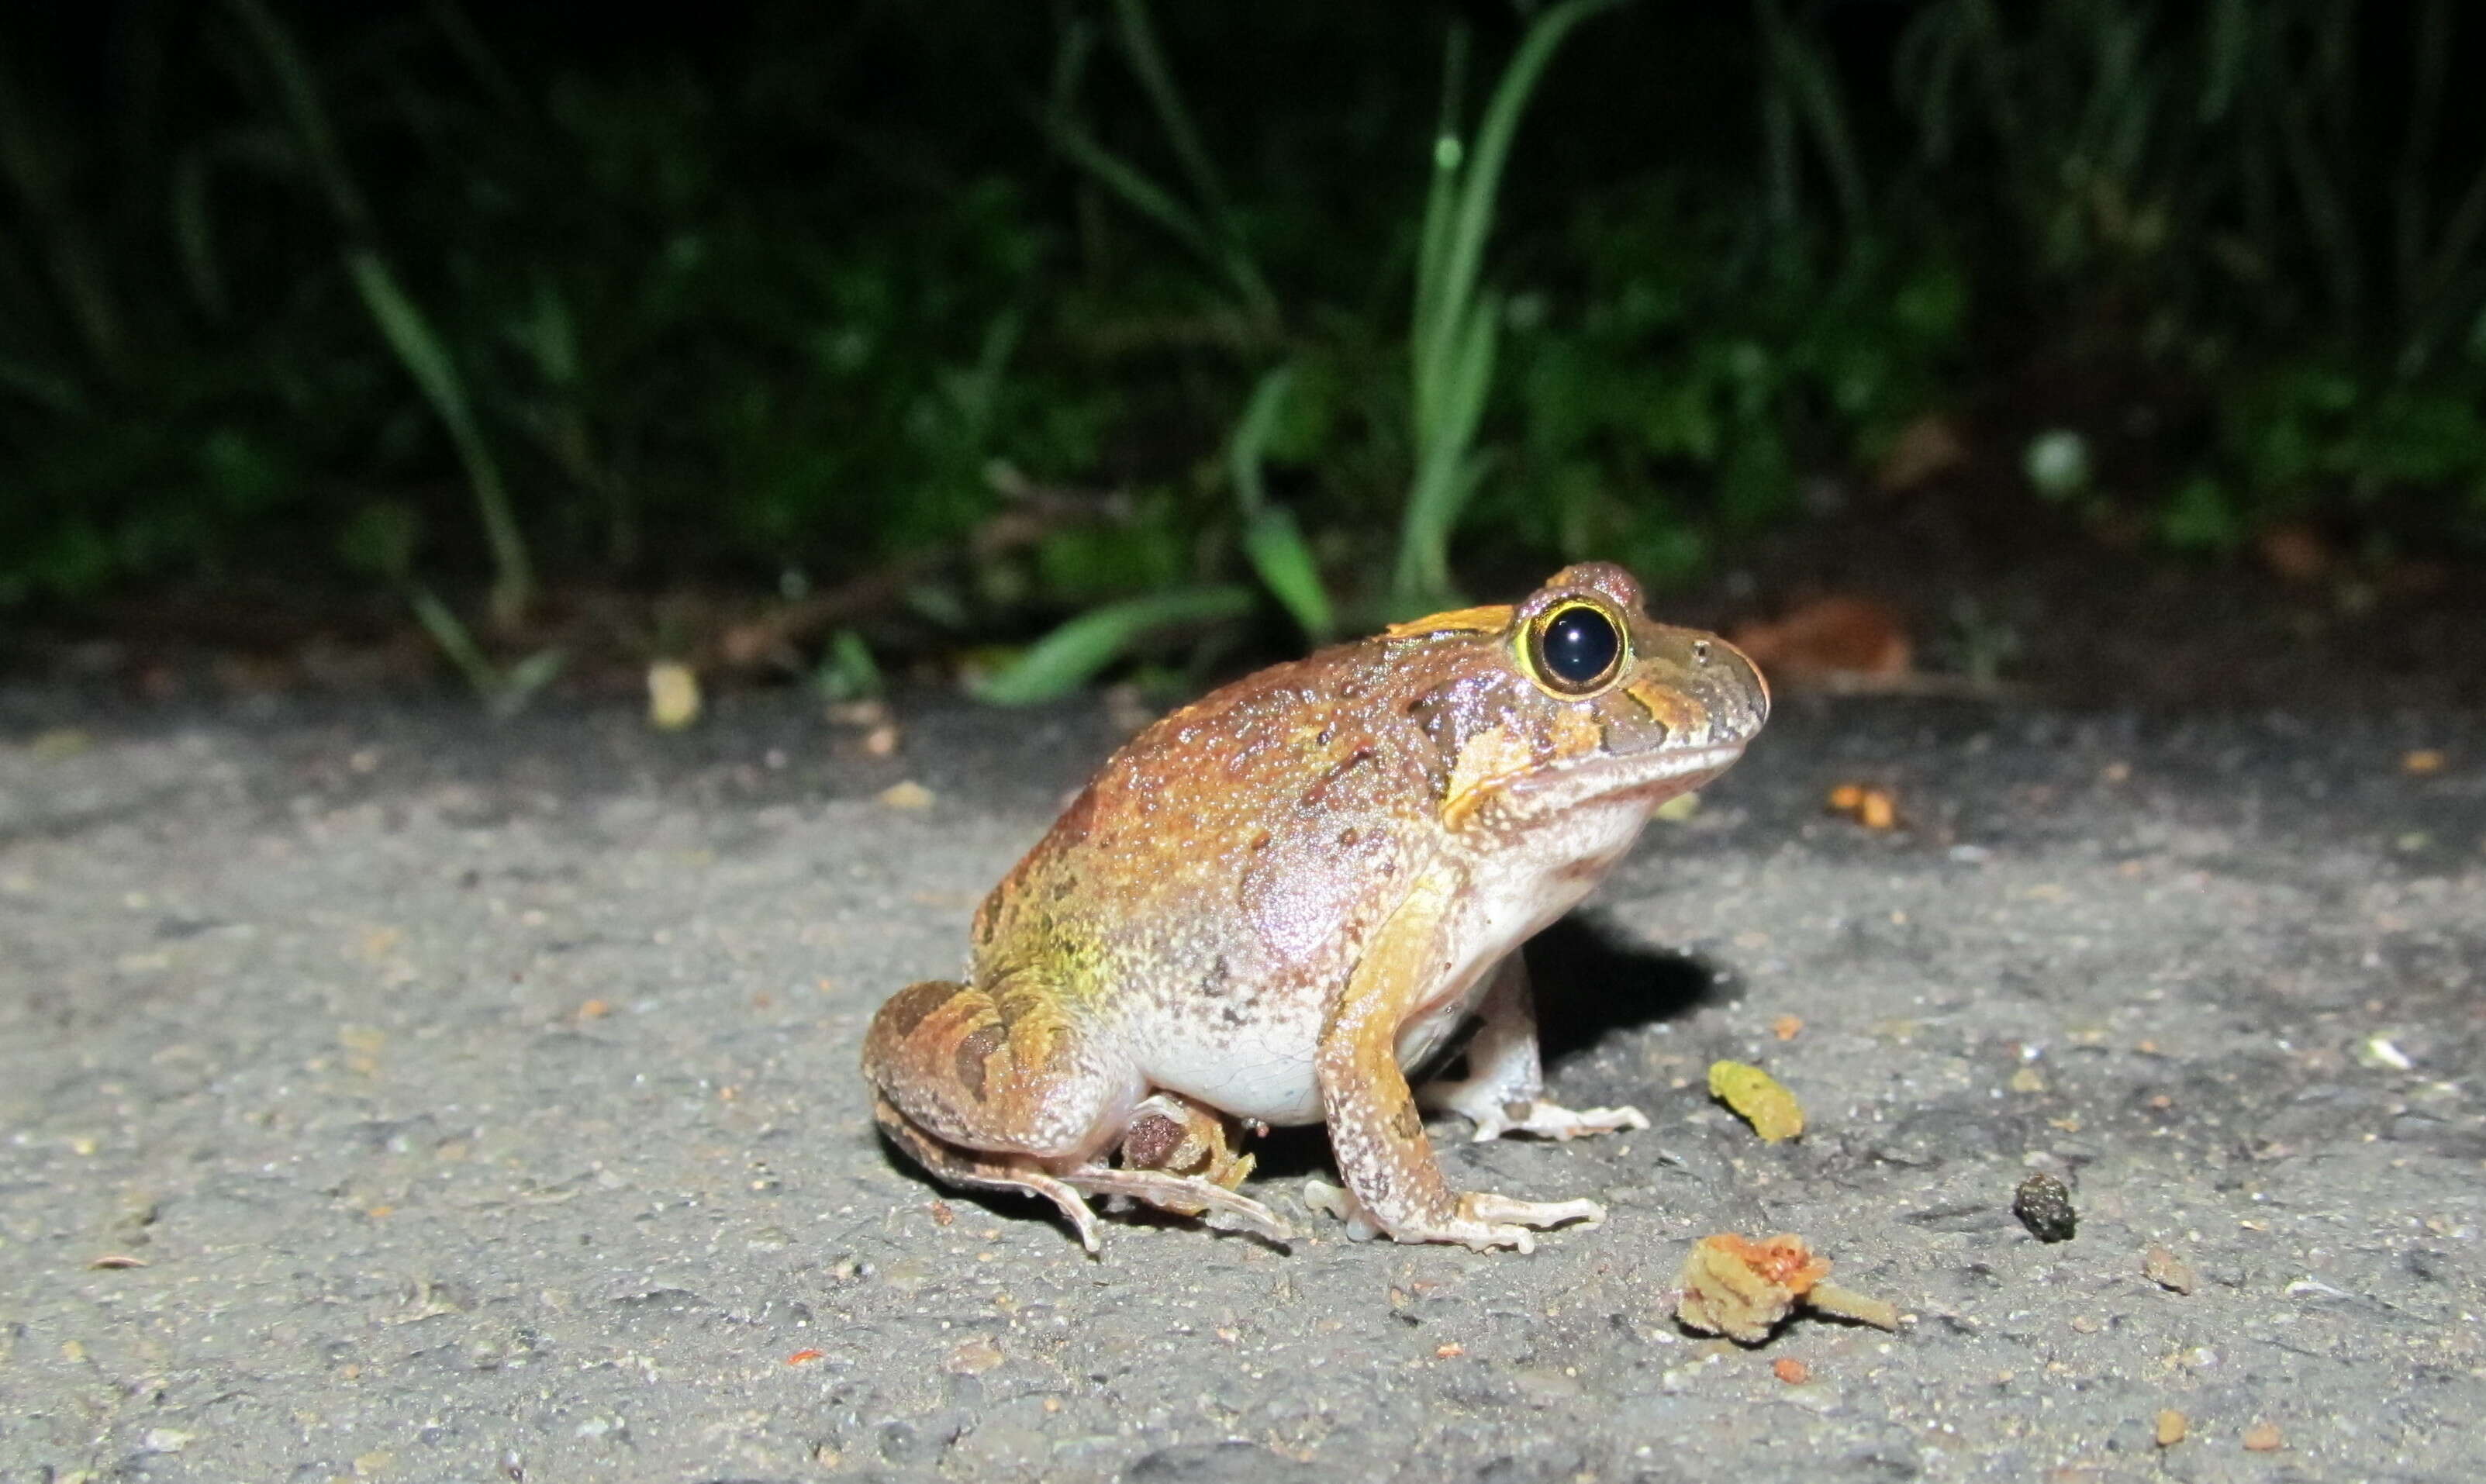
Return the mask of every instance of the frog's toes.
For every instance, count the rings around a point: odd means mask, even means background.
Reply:
[[[1459,1082],[1436,1081],[1419,1091],[1420,1104],[1426,1112],[1448,1112],[1469,1118],[1474,1126],[1472,1141],[1483,1142],[1513,1133],[1561,1140],[1650,1126],[1646,1117],[1633,1107],[1569,1110],[1543,1098],[1508,1096],[1489,1080],[1471,1079]]]
[[[1582,1136],[1649,1128],[1649,1120],[1633,1107],[1600,1108],[1573,1111],[1541,1099],[1525,1105],[1508,1105],[1525,1110],[1514,1116],[1498,1107],[1491,1121],[1478,1121],[1475,1139],[1479,1141],[1510,1133],[1521,1133],[1565,1140]]]
[[[1314,1213],[1331,1217],[1346,1224],[1345,1234],[1349,1240],[1359,1242],[1370,1241],[1382,1235],[1382,1229],[1351,1190],[1330,1184],[1316,1176],[1306,1179],[1302,1197],[1307,1208]]]
[[[1130,1198],[1179,1215],[1203,1219],[1214,1228],[1246,1231],[1281,1243],[1291,1238],[1291,1229],[1267,1207],[1209,1180],[1196,1176],[1174,1175],[1160,1170],[1119,1168],[1091,1166],[1067,1171],[1062,1177],[1064,1184],[1089,1194]]]
[[[1603,1205],[1586,1198],[1547,1202],[1527,1201],[1484,1192],[1471,1192],[1460,1197],[1459,1208],[1461,1217],[1486,1223],[1514,1223],[1540,1229],[1577,1222],[1590,1227],[1601,1225],[1606,1215]]]

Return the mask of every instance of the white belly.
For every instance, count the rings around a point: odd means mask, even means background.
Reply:
[[[1143,1069],[1151,1084],[1191,1096],[1235,1116],[1279,1125],[1304,1124],[1322,1120],[1314,1058],[1325,1007],[1320,997],[1238,997],[1238,1006],[1250,1010],[1241,1025],[1226,1026],[1216,1010],[1183,1016],[1177,1024],[1162,1012],[1141,1031],[1140,1050]]]
[[[1480,865],[1462,889],[1450,931],[1455,956],[1399,1031],[1396,1053],[1402,1069],[1418,1069],[1475,1009],[1496,963],[1582,899],[1609,866],[1628,849],[1648,816],[1644,805],[1577,810],[1536,837]],[[1146,1015],[1134,1031],[1140,1067],[1149,1083],[1201,1100],[1232,1115],[1281,1126],[1317,1122],[1322,1118],[1315,1057],[1329,993],[1286,994],[1257,987],[1232,991],[1240,1024],[1227,1025],[1223,1004],[1194,1002]]]

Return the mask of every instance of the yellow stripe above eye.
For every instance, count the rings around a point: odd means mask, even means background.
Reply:
[[[1512,610],[1509,605],[1486,605],[1444,612],[1390,625],[1382,637],[1393,639],[1415,638],[1447,633],[1496,633],[1507,626]]]

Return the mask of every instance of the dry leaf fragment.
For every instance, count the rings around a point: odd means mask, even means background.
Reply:
[[[1912,646],[1896,611],[1876,600],[1853,595],[1833,595],[1802,605],[1774,623],[1744,623],[1729,636],[1734,644],[1774,678],[1799,685],[1860,676],[1888,679],[1908,674],[1912,668]]]
[[[1004,1355],[989,1338],[976,1337],[963,1342],[953,1350],[944,1363],[944,1369],[953,1374],[969,1376],[981,1375],[1002,1364],[1005,1359]]]
[[[2163,1245],[2152,1245],[2144,1254],[2143,1275],[2163,1288],[2177,1294],[2191,1294],[2198,1282],[2193,1269]]]
[[[1710,1093],[1747,1120],[1764,1141],[1775,1142],[1801,1135],[1805,1125],[1803,1110],[1795,1095],[1759,1067],[1724,1058],[1713,1063],[1707,1074]]]
[[[656,661],[648,668],[647,682],[649,698],[649,723],[659,730],[679,730],[699,720],[702,709],[701,690],[696,673],[688,666],[677,661]]]
[[[790,1366],[797,1366],[817,1361],[823,1359],[824,1353],[817,1349],[802,1349],[787,1355],[786,1363]]]
[[[908,779],[891,786],[877,796],[879,803],[889,808],[906,811],[918,811],[928,808],[934,801],[933,792],[918,783]]]
[[[1967,461],[1968,450],[1952,420],[1937,412],[1928,412],[1916,417],[1899,431],[1876,471],[1876,482],[1884,491],[1898,492],[1911,488],[1937,475]]]
[[[2333,569],[2336,559],[2331,543],[2317,531],[2301,523],[2278,526],[2264,533],[2255,545],[2266,567],[2275,575],[2286,581],[2302,584],[2317,583]]]
[[[40,762],[55,762],[79,755],[93,746],[93,739],[86,731],[72,728],[57,728],[41,732],[26,745],[31,759]]]
[[[1822,1282],[1833,1264],[1811,1252],[1800,1237],[1783,1233],[1761,1242],[1731,1232],[1712,1235],[1695,1244],[1682,1271],[1676,1317],[1686,1327],[1701,1333],[1722,1333],[1743,1344],[1758,1344],[1799,1304],[1885,1329],[1896,1329],[1899,1315],[1891,1305]]]
[[[1886,831],[1894,828],[1897,821],[1895,802],[1887,790],[1852,783],[1834,786],[1827,798],[1828,807],[1835,812],[1847,814],[1867,830]]]

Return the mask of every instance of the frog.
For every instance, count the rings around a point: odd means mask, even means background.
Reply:
[[[1324,1125],[1343,1187],[1312,1182],[1306,1203],[1345,1223],[1347,1236],[1532,1252],[1537,1230],[1604,1221],[1601,1203],[1452,1190],[1425,1132],[1425,1113],[1464,1116],[1478,1141],[1517,1134],[1561,1140],[1648,1126],[1633,1107],[1568,1109],[1548,1099],[1522,943],[1574,908],[1625,854],[1659,806],[1724,774],[1766,723],[1771,692],[1755,665],[1723,638],[1650,618],[1638,582],[1619,564],[1566,565],[1521,601],[1439,612],[1249,674],[1158,719],[1116,752],[975,912],[963,979],[917,982],[893,995],[870,1021],[861,1057],[881,1132],[943,1184],[1048,1199],[1093,1255],[1103,1234],[1088,1199],[1143,1206],[1284,1244],[1292,1226],[1241,1187],[1256,1163],[1243,1140],[1276,1126]],[[1421,1078],[1472,1024],[1462,1076]]]

